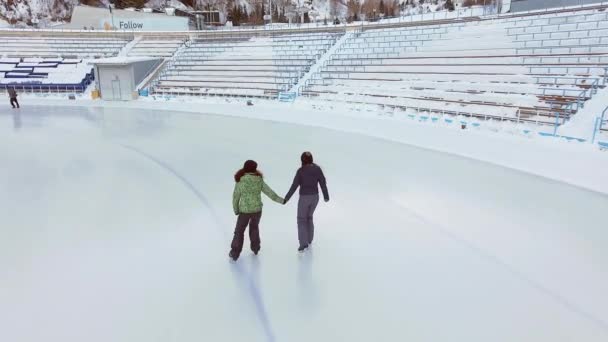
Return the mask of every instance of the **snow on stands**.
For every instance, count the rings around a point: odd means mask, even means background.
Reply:
[[[94,77],[92,67],[84,61],[80,59],[46,58],[2,58],[0,61],[0,89],[5,89],[10,86],[20,90],[36,89],[42,91],[65,92],[84,92],[87,86],[92,82]]]
[[[195,39],[176,59],[157,81],[153,89],[154,93],[182,95],[234,95],[256,97],[276,97],[279,92],[290,89],[335,42],[344,33],[309,33],[304,32],[292,34],[280,34],[269,37],[236,36],[225,38],[205,38]]]
[[[402,22],[389,27],[379,25],[345,26],[343,31],[334,27],[285,31],[236,30],[232,32],[214,32],[162,35],[135,34],[135,40],[96,33],[83,32],[80,38],[45,32],[45,37],[11,37],[11,53],[5,53],[5,57],[47,56],[89,58],[111,57],[117,55],[171,57],[164,68],[152,82],[148,93],[154,96],[221,96],[276,99],[280,93],[292,89],[313,101],[328,102],[353,107],[364,105],[374,107],[379,111],[392,110],[418,117],[454,116],[456,121],[465,116],[477,123],[488,120],[486,126],[509,121],[518,126],[523,122],[537,125],[538,131],[554,132],[555,125],[562,125],[583,108],[584,103],[605,87],[608,75],[608,4],[547,12],[453,19],[445,18],[420,22]],[[2,74],[19,79],[31,69],[30,60],[11,61],[13,68],[2,67]],[[41,78],[50,80],[60,76],[49,73]],[[50,66],[38,64],[34,71]],[[33,69],[27,78],[36,76]]]
[[[9,57],[67,57],[94,58],[114,56],[127,44],[127,39],[116,37],[96,37],[78,36],[80,37],[46,36],[8,35],[4,35],[0,32],[0,39],[3,43],[0,46],[0,54]]]
[[[559,134],[567,136],[579,137],[591,140],[593,136],[593,131],[588,128],[594,127],[596,118],[600,117],[603,111],[608,105],[608,88],[599,91],[597,95],[592,99],[586,103],[584,108],[579,111],[574,117],[563,125],[559,130]],[[608,134],[604,133],[596,137],[598,140],[602,139],[608,141]]]
[[[172,57],[180,46],[182,46],[187,40],[187,35],[174,35],[176,36],[162,37],[145,37],[137,42],[128,53],[128,56],[138,56],[161,57]]]
[[[576,113],[581,103],[589,99],[597,89],[602,87],[608,64],[608,12],[588,10],[546,15],[450,23],[437,25],[361,31],[343,45],[317,73],[313,75],[301,90],[301,94],[327,100],[354,103],[375,103],[379,105],[398,107],[414,113],[423,112],[460,114],[464,113],[482,118],[495,118],[553,124],[557,112],[561,119],[567,119]]]
[[[8,86],[12,86],[19,90],[49,92],[84,92],[87,86],[92,82],[94,77],[92,67],[87,64],[86,58],[96,58],[116,56],[127,43],[127,39],[120,37],[80,37],[48,36],[44,35],[38,36],[0,34],[0,39],[3,43],[0,47],[0,55],[7,57],[0,59],[0,89],[4,89]]]

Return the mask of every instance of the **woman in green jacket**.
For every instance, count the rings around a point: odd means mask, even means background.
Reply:
[[[283,204],[284,200],[280,197],[264,182],[262,173],[257,170],[257,163],[251,159],[245,162],[244,167],[237,172],[234,177],[236,182],[233,195],[233,206],[234,212],[238,217],[229,255],[232,260],[236,261],[239,257],[243,246],[245,230],[249,224],[249,234],[252,252],[257,255],[260,249],[259,224],[262,214],[262,210],[263,204],[261,198],[262,192],[274,201]]]

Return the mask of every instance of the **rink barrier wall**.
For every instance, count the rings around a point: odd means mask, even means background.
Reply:
[[[590,143],[596,145],[602,150],[606,150],[606,143],[600,142],[596,143],[586,138],[562,135],[558,134],[559,125],[555,125],[551,123],[535,122],[531,120],[527,123],[536,123],[538,131],[534,131],[530,129],[517,126],[507,129],[492,124],[498,121],[499,125],[505,123],[514,123],[512,124],[526,123],[525,120],[512,121],[505,117],[496,117],[486,116],[483,121],[479,116],[472,115],[469,113],[452,113],[452,114],[428,111],[427,114],[406,114],[408,119],[415,122],[458,127],[463,130],[483,130],[497,132],[503,132],[507,131],[514,135],[526,138],[530,138],[535,135],[543,139],[551,140],[550,139],[563,141],[569,143]],[[177,96],[172,95],[154,96],[149,97],[156,101],[169,101],[178,100]],[[394,116],[394,113],[387,114],[385,111],[384,115]],[[420,108],[416,108],[421,112],[424,112]],[[556,116],[556,120],[560,120],[559,116]],[[490,119],[499,119],[494,122]],[[294,102],[292,101],[282,101],[285,102]]]
[[[28,98],[29,105],[59,105],[73,107],[94,107],[157,110],[166,102],[169,111],[191,115],[214,115],[315,127],[371,137],[465,158],[481,161],[574,186],[604,195],[608,195],[608,184],[603,173],[597,170],[608,169],[608,156],[597,149],[607,143],[593,145],[550,135],[540,136],[537,131],[529,130],[525,133],[519,126],[510,130],[490,127],[483,129],[472,122],[463,131],[458,120],[453,120],[449,126],[442,121],[435,119],[436,129],[427,124],[432,118],[423,123],[410,119],[391,117],[389,113],[363,111],[359,113],[344,112],[344,108],[339,108],[337,114],[322,112],[318,106],[332,106],[332,103],[310,103],[313,109],[300,108],[274,101],[256,101],[253,107],[248,107],[243,99],[232,102],[207,103],[200,105],[178,98],[148,98],[144,100],[117,103],[88,100],[67,102],[56,97],[51,100],[47,94]],[[564,155],[570,155],[570,163],[563,163]],[[523,157],[519,152],[523,148],[530,153]],[[503,132],[495,135],[490,131]],[[477,148],[482,145],[489,148]],[[413,124],[406,124],[409,120]]]

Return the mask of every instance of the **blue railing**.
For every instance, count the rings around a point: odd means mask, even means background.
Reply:
[[[280,92],[278,96],[278,100],[282,102],[291,102],[295,101],[297,94],[294,92]]]
[[[603,129],[603,125],[608,123],[608,117],[606,117],[606,115],[608,111],[608,107],[606,107],[603,111],[600,117],[596,117],[593,134],[592,137],[592,143],[595,143],[596,137],[599,132]],[[607,143],[604,143],[600,142],[599,141],[600,147],[608,147]]]

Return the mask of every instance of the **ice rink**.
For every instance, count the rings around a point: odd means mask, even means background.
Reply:
[[[608,342],[608,196],[489,164],[360,135],[295,125],[236,118],[149,110],[38,106],[18,110],[0,108],[0,342],[164,342],[261,341],[302,342],[325,341],[463,341]],[[327,176],[331,200],[317,207],[315,246],[305,254],[297,254],[296,197],[285,207],[266,199],[261,226],[262,249],[257,258],[246,248],[236,264],[229,263],[227,255],[235,219],[231,205],[234,173],[247,158],[257,160],[268,184],[282,196],[288,189],[303,150],[311,150]]]

